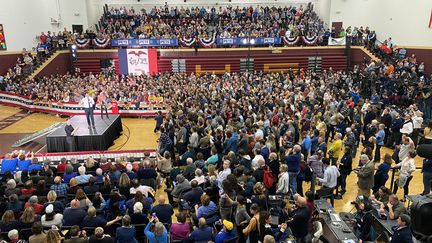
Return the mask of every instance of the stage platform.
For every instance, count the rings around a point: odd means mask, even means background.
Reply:
[[[71,123],[74,128],[79,127],[79,129],[75,134],[75,145],[76,151],[96,151],[107,150],[121,134],[122,130],[122,123],[119,115],[109,115],[109,118],[101,119],[100,115],[94,115],[96,129],[88,129],[87,121],[85,115],[79,115],[71,118]],[[64,130],[65,124],[64,124],[46,137],[47,149],[48,152],[67,152],[66,135]]]

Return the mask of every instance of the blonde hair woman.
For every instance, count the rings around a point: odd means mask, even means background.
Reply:
[[[62,241],[60,234],[59,235],[58,230],[52,229],[51,229],[47,232],[46,236],[46,240],[45,243],[61,243],[61,239]]]
[[[33,208],[31,207],[29,207],[25,209],[22,215],[19,220],[21,225],[22,225],[22,228],[31,228],[35,220],[35,213]]]
[[[127,173],[122,173],[120,176],[118,185],[120,194],[124,195],[127,199],[128,197],[129,199],[130,193],[131,182],[129,176],[128,177]]]

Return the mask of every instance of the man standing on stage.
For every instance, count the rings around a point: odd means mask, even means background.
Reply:
[[[84,98],[81,100],[79,104],[83,106],[85,111],[87,121],[88,125],[88,127],[90,130],[92,126],[93,129],[95,129],[95,125],[93,111],[95,103],[92,97],[90,97],[88,93],[86,93]]]
[[[107,106],[107,98],[104,91],[103,91],[99,94],[97,102],[100,106],[101,112],[101,117],[103,120],[103,113],[105,109],[106,116],[109,120]]]
[[[76,132],[77,130],[78,132],[79,127],[78,127],[74,129],[71,123],[70,119],[68,119],[66,123],[65,130],[66,135],[67,151],[70,152],[74,152],[75,150],[75,140],[74,136]]]

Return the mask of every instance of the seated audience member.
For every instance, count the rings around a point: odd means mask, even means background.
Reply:
[[[389,219],[395,220],[396,219],[402,214],[405,214],[407,211],[403,203],[399,201],[397,196],[393,194],[394,195],[390,195],[389,198],[387,205],[388,210],[389,214]],[[383,212],[383,210],[380,211]]]
[[[139,179],[138,178],[137,174],[133,171],[133,167],[132,164],[128,163],[126,166],[126,173],[129,178],[131,181],[135,179]]]
[[[223,223],[223,227],[222,229],[215,237],[215,243],[222,243],[235,237],[236,237],[236,233],[233,229],[234,226],[233,223],[227,220],[223,220],[222,225]]]
[[[309,210],[309,211],[311,218],[315,210],[314,199],[315,201],[315,193],[312,191],[307,191],[305,194],[306,199],[307,203],[307,206]]]
[[[86,161],[85,159],[85,165],[86,171],[94,171],[98,168],[98,164],[97,161],[90,156]],[[78,169],[79,171],[79,168]]]
[[[100,183],[104,182],[103,170],[101,168],[97,168],[96,170],[96,174],[95,179],[96,177],[96,183]]]
[[[115,238],[114,238],[107,234],[104,234],[104,230],[103,227],[97,227],[94,232],[94,235],[91,235],[88,240],[89,243],[116,243]]]
[[[293,214],[292,219],[287,222],[288,228],[289,226],[291,230],[293,235],[296,239],[297,241],[301,242],[305,242],[305,237],[308,235],[309,231],[309,227],[304,227],[307,226],[311,217],[309,216],[311,215],[307,206],[307,200],[303,197],[299,196],[301,195],[296,194],[294,197],[296,198],[295,202],[296,208],[297,209],[293,210]]]
[[[139,191],[138,190],[134,196],[134,198],[130,199],[126,202],[126,206],[130,212],[133,212],[134,210],[134,204],[138,202],[140,202],[142,205],[143,206],[142,211],[143,212],[146,214],[150,211],[152,207],[153,201],[150,197],[144,197],[144,195]]]
[[[44,227],[49,227],[53,225],[57,225],[55,226],[60,227],[62,226],[63,216],[61,213],[57,213],[54,209],[54,205],[53,204],[49,204],[46,208],[45,210],[45,214],[41,216],[41,222]]]
[[[200,202],[200,199],[204,192],[200,186],[198,186],[198,182],[196,180],[192,180],[191,183],[191,185],[192,189],[180,197],[191,205],[188,206],[192,206]]]
[[[157,176],[157,173],[155,169],[151,167],[151,163],[150,160],[144,160],[142,163],[143,167],[137,171],[137,175],[139,180],[146,179],[152,179],[156,180]]]
[[[203,194],[201,197],[201,205],[195,205],[195,213],[196,219],[203,217],[207,220],[207,224],[211,225],[218,220],[218,214],[217,216],[218,209],[216,205],[213,201],[211,201],[209,196],[207,194]]]
[[[58,198],[59,197],[67,197],[68,192],[68,188],[67,184],[63,183],[62,182],[62,178],[60,176],[56,176],[54,180],[55,185],[51,185],[50,189],[56,192]]]
[[[19,238],[19,231],[15,229],[12,230],[7,233],[8,237],[9,238],[11,243],[26,243],[26,241]]]
[[[275,238],[271,235],[265,235],[263,242],[264,243],[276,243]]]
[[[168,243],[168,234],[166,229],[164,225],[160,222],[159,222],[157,217],[153,216],[150,220],[150,223],[145,227],[144,232],[149,243]],[[153,230],[152,228],[153,225]]]
[[[186,165],[187,165],[183,172],[183,175],[186,179],[191,180],[194,178],[194,174],[196,169],[196,165],[193,163],[193,159],[191,158],[187,158],[186,161]]]
[[[41,164],[39,164],[39,162],[37,158],[33,158],[32,161],[31,165],[29,165],[28,170],[29,171],[31,171],[35,170],[39,171],[43,170],[43,168]]]
[[[74,178],[72,178],[69,182],[69,188],[67,189],[67,193],[70,194],[76,194],[79,188],[80,189],[82,188],[79,186],[78,181]]]
[[[122,227],[117,227],[115,236],[116,234],[117,243],[138,243],[138,242],[135,237],[136,233],[136,230],[134,226],[131,226],[131,221],[129,216],[127,215],[125,215],[122,219]]]
[[[93,205],[97,210],[98,211],[99,211],[103,210],[106,206],[106,202],[101,193],[100,192],[96,192],[94,197],[92,201]]]
[[[39,196],[41,196],[45,197],[49,191],[49,190],[46,186],[46,181],[44,180],[39,180],[37,183],[35,193],[34,191],[34,195]]]
[[[59,164],[57,166],[57,172],[62,173],[64,173],[68,164],[67,159],[64,157],[63,156],[60,160]]]
[[[85,216],[81,224],[83,228],[84,227],[108,227],[117,222],[121,220],[123,218],[120,216],[118,216],[113,220],[107,222],[107,221],[105,218],[97,216],[96,213],[96,208],[94,207],[89,207],[89,208],[87,211],[87,216]]]
[[[32,180],[27,180],[24,185],[24,187],[25,188],[21,189],[21,194],[23,195],[32,196],[35,191],[34,187],[33,189],[33,184]]]
[[[80,201],[76,199],[73,199],[70,204],[70,207],[65,209],[63,213],[63,226],[67,226],[80,225],[85,216],[87,215],[84,209],[80,207]]]
[[[62,213],[64,210],[64,206],[63,202],[59,201],[57,201],[57,193],[54,191],[52,190],[48,192],[47,197],[47,201],[48,202],[44,203],[44,211],[48,205],[52,204],[54,208],[54,211],[58,213]]]
[[[397,221],[397,225],[393,227],[393,231],[394,231],[393,235],[391,237],[390,243],[411,243],[413,242],[412,238],[413,238],[412,232],[410,228],[411,224],[411,219],[408,215],[404,214],[402,214],[398,217]]]
[[[16,181],[13,179],[9,179],[7,182],[5,192],[4,190],[4,194],[7,198],[8,197],[13,194],[20,195],[21,193],[20,189],[16,188]]]
[[[36,196],[31,196],[28,201],[28,202],[25,203],[24,207],[25,209],[29,207],[33,207],[35,214],[41,215],[40,214],[42,213],[44,206],[38,203],[38,197]]]
[[[200,185],[206,182],[206,179],[204,175],[202,170],[198,168],[195,171],[195,176],[192,180],[192,181],[194,180],[198,182],[198,185]]]
[[[39,222],[35,222],[32,226],[32,233],[33,233],[29,238],[29,243],[45,243],[46,239],[46,235],[43,231],[43,228],[41,223]]]
[[[7,232],[15,228],[17,228],[17,223],[18,223],[15,219],[15,215],[13,211],[11,210],[6,210],[2,216],[0,223],[0,232]]]
[[[77,176],[77,174],[78,173],[74,172],[74,169],[72,165],[67,165],[64,173],[63,178],[64,183],[68,184],[71,179]]]
[[[29,208],[26,208],[18,221],[17,228],[18,229],[32,228],[31,227],[34,222],[40,221],[40,216],[37,216],[35,213],[33,208],[31,207],[27,207]]]
[[[176,214],[177,222],[177,223],[172,224],[170,230],[170,234],[171,240],[183,240],[187,238],[190,232],[190,226],[187,222],[186,224],[186,216],[184,213],[180,212]]]
[[[135,180],[132,180],[130,190],[130,194],[133,195],[138,191],[142,192],[145,197],[148,197],[149,195],[150,194],[155,195],[154,189],[150,187],[145,185],[141,185],[137,179],[133,179]]]
[[[96,178],[92,176],[91,176],[88,181],[88,185],[84,187],[84,192],[89,195],[92,195],[99,191],[99,185],[95,184],[96,182]]]
[[[205,218],[200,218],[198,223],[198,227],[194,229],[189,238],[189,240],[193,241],[194,242],[207,242],[212,241],[213,234],[212,229],[211,227],[207,225]]]
[[[78,189],[76,193],[75,199],[79,200],[81,209],[82,208],[87,208],[92,205],[92,203],[88,198],[83,189]]]
[[[70,239],[64,240],[64,243],[88,243],[86,235],[82,232],[80,231],[80,227],[77,225],[73,225],[69,231]]]
[[[50,229],[46,234],[46,241],[43,243],[61,243],[62,241],[62,239],[57,229]]]
[[[78,169],[78,171],[79,175],[74,178],[77,180],[78,184],[83,184],[88,183],[89,179],[93,176],[89,174],[86,174],[86,167],[82,166],[81,165]]]
[[[146,224],[150,221],[149,220],[146,213],[145,215],[143,212],[143,205],[142,203],[138,201],[139,202],[135,202],[133,206],[133,212],[134,213],[130,214],[131,220],[131,224]]]
[[[19,200],[18,196],[15,194],[11,194],[13,195],[9,196],[8,210],[12,210],[14,212],[19,213],[23,208],[24,204],[23,202]]]
[[[279,242],[283,241],[288,236],[287,225],[286,223],[281,224],[279,229],[279,227],[272,228],[272,216],[269,211],[261,211],[260,214],[260,221],[259,225],[260,229],[260,236],[261,234],[260,241],[262,242],[264,241],[264,237],[265,235],[269,235],[274,236],[276,241]]]
[[[31,164],[31,163],[33,156],[33,151],[32,154],[31,152],[32,158],[28,159],[26,159],[26,155],[23,153],[19,154],[17,163],[18,169],[18,171],[28,170],[28,168]]]
[[[176,179],[177,183],[174,187],[171,193],[172,197],[174,197],[176,201],[182,193],[187,190],[191,189],[190,182],[182,175],[180,174],[176,176]],[[171,200],[170,198],[170,195],[168,194],[169,195],[170,203],[175,200]]]
[[[120,194],[121,194],[127,198],[130,198],[130,189],[131,185],[129,177],[126,173],[122,173],[119,179],[118,186],[118,187]]]
[[[171,225],[172,221],[171,217],[174,213],[173,207],[169,204],[166,204],[165,202],[165,198],[162,194],[158,199],[158,205],[154,206],[151,210],[151,214],[155,213],[158,219],[158,221],[164,224],[168,224]]]

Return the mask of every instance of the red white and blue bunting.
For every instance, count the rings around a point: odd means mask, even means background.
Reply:
[[[97,38],[93,39],[93,44],[99,48],[101,48],[102,49],[107,47],[110,43],[110,39],[109,37],[105,37],[103,38]]]
[[[76,44],[78,48],[84,48],[88,47],[88,46],[90,43],[90,39],[83,38],[83,39],[78,38],[75,40],[75,44]]]
[[[305,44],[310,45],[315,45],[318,39],[318,36],[303,36],[302,39]]]
[[[216,40],[215,35],[212,36],[207,38],[201,38],[199,39],[202,46],[206,48],[212,47],[215,44]]]
[[[282,37],[285,44],[290,46],[293,45],[297,44],[300,39],[300,37],[299,36],[293,37],[295,36],[291,36],[289,37]]]
[[[196,39],[194,38],[182,37],[181,39],[180,37],[180,42],[185,46],[189,47],[193,45],[195,43]]]

